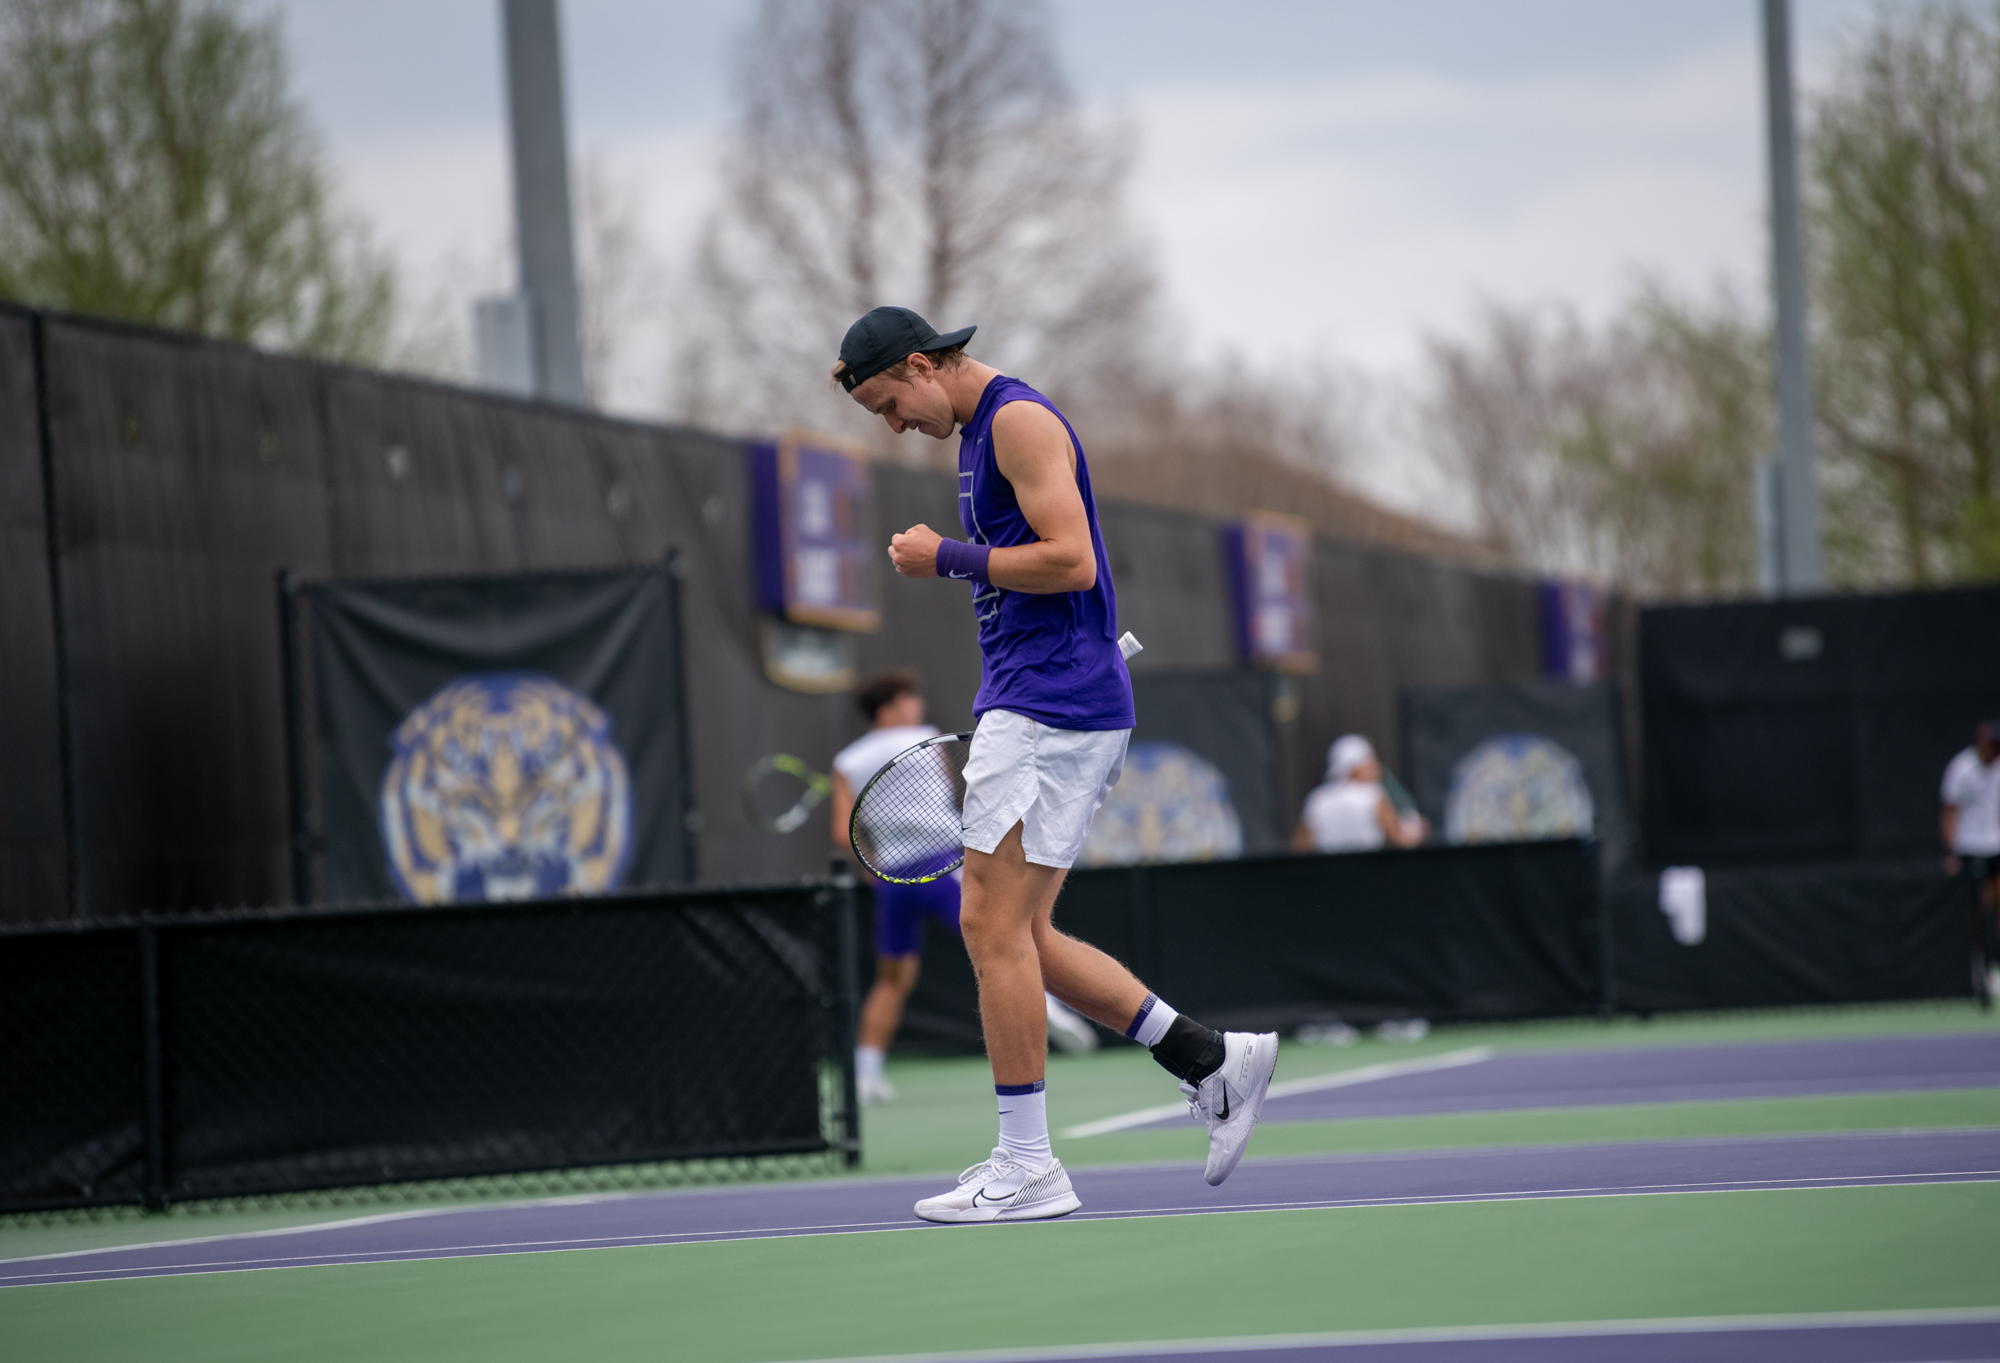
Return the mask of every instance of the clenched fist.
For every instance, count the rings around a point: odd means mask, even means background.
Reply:
[[[887,552],[896,571],[901,575],[911,578],[935,577],[937,573],[936,558],[937,548],[943,537],[925,525],[920,523],[893,537]]]

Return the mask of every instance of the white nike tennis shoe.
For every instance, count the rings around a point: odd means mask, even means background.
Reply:
[[[1243,1156],[1269,1088],[1278,1055],[1278,1037],[1275,1033],[1257,1034],[1230,1032],[1224,1034],[1225,1058],[1222,1066],[1198,1085],[1182,1082],[1180,1087],[1189,1104],[1191,1117],[1208,1126],[1210,1143],[1204,1177],[1209,1185],[1219,1185],[1230,1176]]]
[[[880,1075],[862,1075],[857,1077],[857,1095],[859,1103],[865,1107],[893,1102],[897,1095],[896,1089],[888,1080]]]
[[[962,1172],[954,1190],[916,1203],[914,1209],[918,1216],[934,1222],[957,1223],[1043,1219],[1063,1216],[1082,1206],[1060,1161],[1055,1159],[1044,1171],[1034,1172],[995,1149],[989,1159]]]

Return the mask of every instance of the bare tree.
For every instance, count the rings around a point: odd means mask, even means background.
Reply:
[[[1065,85],[1043,6],[1035,0],[765,0],[737,64],[738,127],[725,163],[724,202],[704,233],[697,270],[700,345],[681,349],[672,378],[675,405],[687,417],[745,425],[853,420],[826,399],[824,378],[845,327],[864,310],[891,301],[915,307],[942,329],[977,322],[979,355],[1060,391],[1080,389],[1121,363],[1136,348],[1156,285],[1120,210],[1129,163],[1129,142],[1086,121]]]
[[[640,191],[632,182],[618,178],[602,153],[593,152],[582,157],[577,180],[576,211],[581,337],[586,383],[591,407],[605,409],[627,360],[635,331],[658,313],[663,293],[660,265],[647,242]]]
[[[1648,596],[1698,596],[1746,590],[1753,578],[1750,476],[1754,459],[1769,443],[1771,425],[1763,331],[1726,295],[1697,307],[1649,290],[1634,299],[1617,319],[1593,329],[1566,308],[1527,310],[1489,306],[1473,339],[1431,338],[1425,422],[1434,454],[1472,491],[1485,529],[1513,564],[1532,571],[1588,578]]]
[[[1888,13],[1845,54],[1829,93],[1818,105],[1813,133],[1815,285],[1824,323],[1818,342],[1822,417],[1828,429],[1828,557],[1834,574],[1852,582],[1919,582],[2000,574],[2000,8],[1978,16],[1965,6],[1929,3],[1912,13]]]
[[[393,275],[358,227],[335,211],[319,151],[290,95],[276,20],[247,20],[230,0],[5,0],[0,15],[0,295],[74,310],[187,329],[343,359],[379,361],[389,352],[394,314]]]

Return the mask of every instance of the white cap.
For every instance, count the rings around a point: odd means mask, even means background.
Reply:
[[[1337,739],[1328,749],[1328,776],[1335,781],[1344,780],[1356,769],[1364,763],[1374,759],[1376,755],[1369,741],[1363,736],[1356,734],[1348,734]]]

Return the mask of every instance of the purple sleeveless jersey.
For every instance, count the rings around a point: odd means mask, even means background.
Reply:
[[[1033,594],[973,583],[973,597],[983,658],[983,681],[974,703],[975,716],[994,708],[1012,711],[1053,727],[1071,730],[1114,730],[1134,727],[1135,715],[1129,674],[1117,646],[1115,594],[1080,439],[1051,401],[1018,379],[999,375],[989,383],[971,420],[962,428],[959,455],[959,507],[962,526],[972,544],[1012,548],[1038,539],[1019,507],[1014,488],[996,466],[990,425],[1000,408],[1013,401],[1032,401],[1055,413],[1068,432],[1076,455],[1076,478],[1089,524],[1096,565],[1096,584],[1088,591],[1054,594]]]

